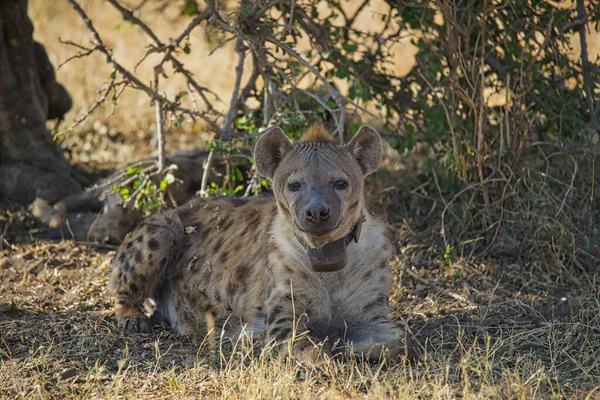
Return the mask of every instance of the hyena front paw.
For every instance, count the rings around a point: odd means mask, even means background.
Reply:
[[[153,331],[153,327],[151,323],[150,319],[143,315],[137,315],[139,316],[134,316],[127,318],[122,322],[123,328],[126,333],[150,333]]]
[[[278,351],[277,359],[282,363],[291,356],[294,361],[306,367],[318,367],[326,363],[329,358],[330,360],[333,356],[329,348],[321,343],[322,344],[315,343],[308,339],[304,339],[299,343],[295,343],[292,348],[287,344],[282,344]]]
[[[365,335],[365,332],[361,332],[361,340],[351,340],[350,343],[355,355],[363,356],[371,360],[376,361],[385,359],[390,360],[398,359],[400,357],[404,357],[409,360],[415,360],[418,356],[416,345],[402,329],[398,331],[390,332],[387,335],[380,332],[370,335]]]
[[[406,340],[398,338],[384,343],[372,342],[363,342],[353,343],[354,352],[358,355],[363,355],[372,360],[376,361],[385,359],[390,360],[398,359],[400,357],[404,357],[409,360],[414,360],[419,356],[413,344]]]
[[[151,333],[153,330],[153,325],[151,320],[140,310],[134,307],[128,307],[122,306],[117,309],[115,315],[120,325],[126,333]]]

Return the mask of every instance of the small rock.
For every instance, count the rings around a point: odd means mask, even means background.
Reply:
[[[59,377],[61,380],[65,380],[73,377],[77,375],[78,375],[78,370],[75,368],[69,368],[60,373]]]

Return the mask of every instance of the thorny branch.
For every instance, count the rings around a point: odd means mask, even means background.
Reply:
[[[229,139],[233,138],[234,134],[231,127],[235,117],[237,110],[236,106],[240,100],[238,99],[241,84],[242,76],[244,69],[244,63],[246,55],[246,49],[242,40],[239,36],[236,45],[236,50],[239,56],[239,60],[236,69],[236,78],[229,107],[223,126],[223,139]]]
[[[147,93],[152,99],[159,98],[166,109],[172,112],[177,111],[190,115],[192,118],[196,117],[200,118],[206,122],[216,131],[220,133],[220,129],[214,120],[208,117],[206,113],[186,108],[182,106],[177,102],[173,102],[158,93],[152,88],[144,83],[119,63],[113,56],[108,48],[104,44],[88,16],[75,0],[67,0],[83,20],[92,37],[92,40],[95,46],[95,50],[99,51],[106,56],[106,61],[114,67],[127,81],[129,86]]]
[[[244,70],[244,63],[246,54],[246,50],[241,37],[238,37],[236,45],[236,50],[239,56],[238,66],[236,68],[236,78],[230,102],[230,106],[225,119],[222,129],[223,135],[223,139],[230,139],[234,137],[234,133],[232,130],[233,121],[238,110],[236,106],[239,102],[239,98],[238,97],[241,84],[242,75]],[[205,162],[201,186],[200,195],[205,197],[208,195],[207,191],[208,179],[214,154],[214,149],[211,150]]]
[[[279,47],[284,50],[307,68],[314,75],[315,75],[328,90],[336,103],[340,111],[340,115],[339,119],[334,113],[333,116],[337,125],[335,133],[340,136],[340,143],[343,143],[343,138],[344,126],[346,115],[346,111],[344,105],[345,103],[349,103],[359,110],[375,118],[375,115],[355,102],[344,96],[323,76],[319,70],[312,65],[294,50],[277,39],[269,35],[266,40]]]
[[[115,82],[116,78],[114,68],[113,70],[112,77],[108,87],[104,90],[102,95],[99,100],[94,103],[88,110],[72,123],[69,127],[62,131],[59,135],[63,135],[72,131],[83,122],[87,119],[87,117],[93,113],[98,107],[106,102],[111,91],[116,91],[117,87],[126,85],[126,82]]]
[[[160,98],[156,97],[154,99],[154,103],[156,115],[157,147],[158,145],[157,172],[162,173],[165,167],[165,134],[164,115],[162,107]],[[155,70],[155,88],[158,93],[159,84],[160,70],[158,65]]]
[[[590,72],[590,67],[591,63],[589,62],[588,49],[586,34],[586,23],[580,23],[578,27],[581,50],[581,57],[583,80],[584,87],[590,115],[590,121],[592,129],[596,132],[600,131],[600,125],[595,110],[593,89],[592,86],[592,78]],[[587,14],[584,0],[577,0],[577,9],[578,19],[582,21],[587,21]]]
[[[161,42],[157,35],[144,23],[131,12],[123,7],[115,0],[106,0],[110,3],[121,13],[124,19],[132,22],[139,26],[154,42],[156,46],[150,49],[145,57],[152,53],[165,51],[165,55],[159,64],[161,65],[166,61],[170,60],[174,69],[178,72],[182,74],[204,100],[205,105],[210,112],[214,111],[210,101],[206,97],[204,93],[207,92],[213,94],[209,89],[199,85],[192,77],[190,73],[176,57],[172,54],[175,49],[177,49],[181,41],[186,36],[182,36],[167,46]],[[193,21],[194,25],[188,27],[183,33],[187,32],[186,37],[192,29],[214,13],[214,9],[210,6]]]
[[[257,3],[242,1],[237,11],[224,18],[219,13],[219,4],[213,0],[207,0],[205,8],[199,12],[180,34],[173,39],[163,40],[135,13],[125,7],[117,0],[107,0],[121,15],[124,19],[138,26],[151,41],[151,45],[136,66],[142,63],[152,54],[162,54],[161,58],[154,68],[154,79],[151,84],[147,84],[124,66],[115,58],[111,49],[105,45],[90,19],[76,0],[68,0],[83,21],[92,38],[93,46],[88,48],[74,43],[69,43],[82,51],[69,59],[85,57],[95,52],[101,52],[113,69],[111,83],[100,100],[67,130],[72,130],[107,99],[110,91],[115,89],[115,77],[118,73],[124,79],[117,84],[143,91],[148,95],[155,110],[158,142],[158,157],[155,170],[151,169],[143,173],[165,173],[165,121],[167,113],[189,115],[192,119],[199,118],[205,121],[218,139],[229,143],[234,138],[243,141],[254,136],[237,131],[234,123],[239,113],[253,113],[246,100],[252,97],[260,101],[263,120],[260,124],[265,127],[273,123],[281,123],[286,107],[303,114],[294,93],[301,93],[313,99],[325,110],[329,112],[335,123],[335,132],[342,144],[347,112],[346,106],[350,106],[369,115],[375,116],[353,100],[341,94],[320,69],[324,60],[320,57],[317,65],[313,65],[289,45],[288,35],[296,40],[298,26],[308,32],[312,42],[318,44],[322,50],[334,50],[334,61],[339,64],[351,62],[335,48],[322,25],[303,21],[307,16],[306,7],[300,4],[282,5],[276,2]],[[204,23],[212,26],[226,35],[213,52],[217,50],[230,41],[235,40],[238,57],[233,91],[227,110],[222,113],[216,111],[209,96],[217,97],[210,89],[199,84],[190,72],[177,57],[178,51],[194,29]],[[183,75],[187,83],[188,90],[171,99],[160,93],[159,76],[166,76],[164,67],[165,63],[170,63],[175,73]],[[335,107],[317,92],[298,87],[299,82],[310,73],[326,90]],[[215,156],[213,148],[205,162],[200,194],[207,195],[211,166]],[[368,0],[364,0],[356,12],[350,16],[344,14],[346,37],[359,13],[366,7]],[[279,25],[268,22],[271,17],[268,13],[281,6],[286,24]],[[252,72],[246,83],[241,85],[248,48],[252,57]],[[185,94],[189,94],[192,108],[187,107],[180,101]],[[250,185],[254,192],[258,176],[255,170]],[[295,73],[294,66],[300,64],[305,70],[300,74]],[[284,58],[275,55],[278,49],[283,50]],[[292,92],[289,98],[285,91],[291,88]],[[356,77],[360,72],[355,70]]]

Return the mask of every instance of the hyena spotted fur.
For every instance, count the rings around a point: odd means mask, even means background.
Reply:
[[[247,330],[262,334],[267,342],[287,343],[293,334],[307,331],[313,340],[340,339],[360,353],[377,360],[382,352],[393,358],[408,351],[404,331],[388,319],[391,282],[388,264],[393,252],[387,225],[367,212],[363,198],[364,177],[378,169],[383,148],[379,134],[368,126],[362,126],[347,145],[337,144],[323,126],[317,124],[308,130],[297,144],[293,144],[277,126],[263,134],[255,146],[255,158],[258,171],[272,181],[273,195],[248,198],[228,198],[198,199],[177,208],[152,215],[122,243],[113,263],[111,285],[116,295],[116,317],[128,332],[150,332],[154,323],[165,321],[182,334],[205,333],[207,313],[227,331],[233,331],[233,325],[243,323]],[[157,308],[150,319],[144,314],[142,305],[148,297],[154,300]],[[285,353],[288,346],[281,345],[280,350]]]

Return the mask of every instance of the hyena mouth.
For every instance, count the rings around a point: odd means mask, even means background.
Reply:
[[[347,246],[353,241],[358,244],[362,224],[366,218],[362,214],[360,219],[354,226],[348,235],[337,240],[324,245],[322,247],[316,248],[310,247],[305,245],[309,259],[313,268],[317,272],[332,272],[341,270],[347,265]]]

